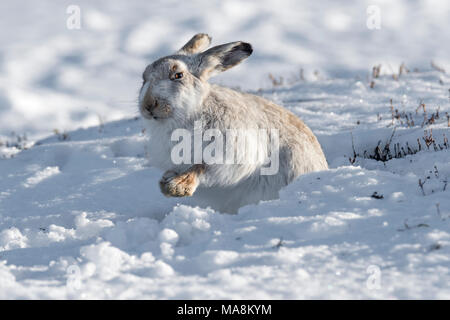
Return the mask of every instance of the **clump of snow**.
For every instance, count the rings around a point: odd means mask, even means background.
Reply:
[[[26,248],[28,240],[27,237],[22,234],[20,230],[14,227],[11,227],[0,232],[0,251],[2,251],[20,248]]]
[[[32,187],[53,176],[59,173],[60,173],[59,168],[57,167],[48,167],[44,169],[37,172],[32,176],[27,179],[24,183],[24,187],[28,188]]]
[[[95,272],[90,272],[90,274],[94,274],[102,280],[107,281],[119,275],[123,268],[125,268],[127,263],[132,262],[132,257],[126,253],[115,247],[113,247],[107,242],[102,242],[100,243],[82,247],[80,250],[81,257],[88,262],[89,269],[95,267]]]
[[[145,248],[153,244],[157,236],[160,231],[160,227],[157,220],[143,217],[141,218],[131,218],[126,221],[118,221],[114,227],[106,231],[105,235],[105,239],[112,243],[113,245],[123,249],[134,249]]]
[[[205,210],[198,208],[193,208],[181,205],[174,208],[173,210],[162,222],[163,226],[172,228],[176,233],[179,239],[177,239],[177,244],[184,245],[191,243],[196,236],[200,236],[209,231],[211,226],[209,221],[214,213],[212,210]]]
[[[165,242],[169,244],[175,245],[178,241],[179,240],[179,236],[174,230],[165,228],[159,233],[159,239],[161,242]]]

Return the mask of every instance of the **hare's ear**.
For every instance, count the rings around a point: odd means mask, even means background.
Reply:
[[[210,45],[211,41],[211,37],[208,35],[204,33],[200,33],[193,36],[177,53],[178,54],[183,54],[188,55],[197,53],[201,52],[207,48]]]
[[[253,50],[251,45],[248,43],[238,41],[240,42],[233,42],[211,48],[197,56],[198,62],[198,66],[196,71],[196,75],[203,80],[205,80],[238,64],[252,54]]]

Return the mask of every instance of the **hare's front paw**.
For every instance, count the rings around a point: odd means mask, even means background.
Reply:
[[[192,196],[196,189],[198,185],[198,180],[195,172],[189,172],[178,174],[173,171],[166,171],[163,176],[159,183],[161,191],[165,196],[172,197],[179,197]]]

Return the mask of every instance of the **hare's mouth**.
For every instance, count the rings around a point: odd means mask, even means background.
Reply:
[[[171,107],[167,104],[161,104],[156,102],[155,105],[151,105],[147,104],[141,106],[140,110],[143,117],[147,119],[151,119],[155,120],[164,119],[170,117],[172,111]]]

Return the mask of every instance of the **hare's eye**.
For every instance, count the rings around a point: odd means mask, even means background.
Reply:
[[[175,73],[174,78],[175,79],[179,79],[183,78],[183,73],[181,72],[177,72],[179,73]]]

